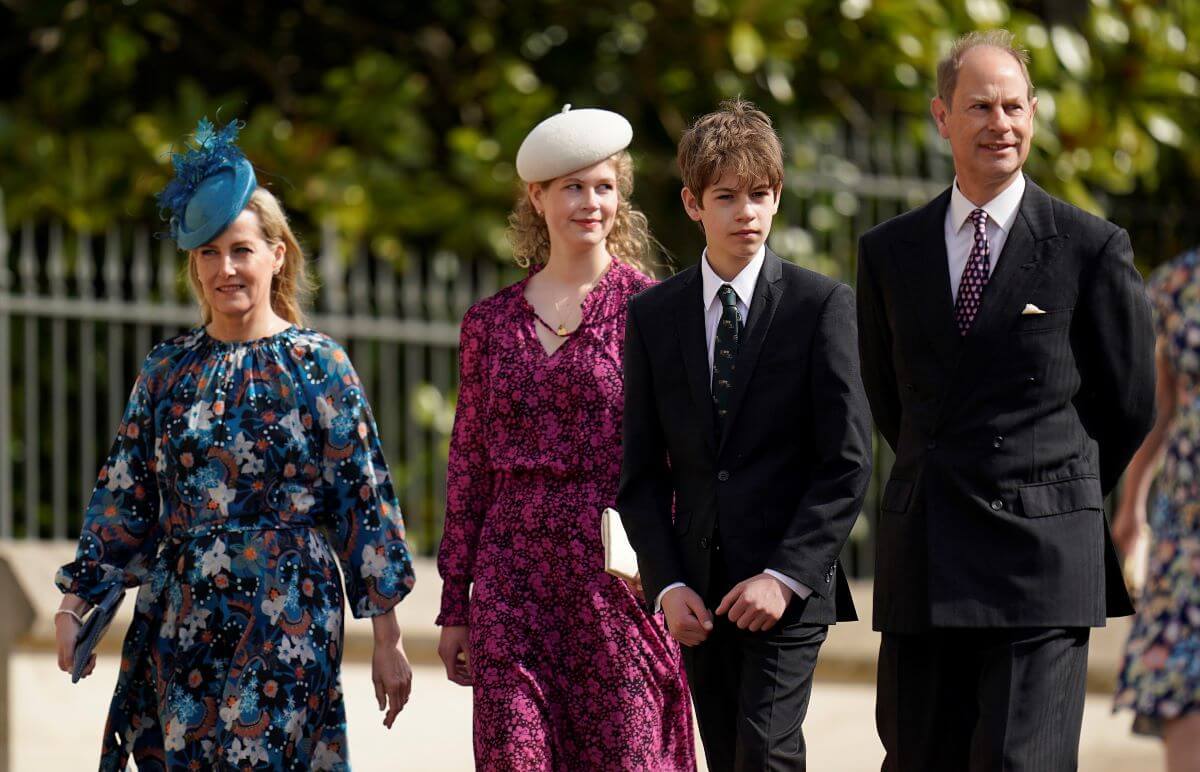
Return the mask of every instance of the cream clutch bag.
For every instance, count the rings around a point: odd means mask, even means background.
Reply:
[[[601,517],[601,536],[605,554],[605,572],[628,581],[635,581],[639,576],[639,571],[636,554],[629,542],[619,514],[614,508],[604,508]]]

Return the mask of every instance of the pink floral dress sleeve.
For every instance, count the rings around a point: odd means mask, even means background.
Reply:
[[[459,348],[460,382],[458,400],[450,446],[447,476],[447,504],[443,534],[438,556],[438,569],[443,582],[441,605],[436,624],[443,626],[467,625],[469,616],[469,596],[480,529],[491,499],[493,478],[486,447],[487,428],[486,353],[488,322],[480,303],[468,310],[462,322]]]

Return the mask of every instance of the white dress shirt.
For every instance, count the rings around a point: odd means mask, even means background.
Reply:
[[[733,287],[736,295],[736,306],[744,325],[747,320],[755,286],[765,259],[765,245],[756,254],[746,266],[731,281],[726,282],[717,275],[708,262],[706,248],[699,263],[702,282],[702,300],[705,310],[705,328],[710,378],[713,364],[716,333],[722,312],[722,305],[717,293],[722,285],[728,283]],[[764,572],[780,581],[802,599],[806,598],[813,592],[810,588],[768,567]],[[686,585],[680,581],[666,586],[658,595],[655,606],[656,610],[661,608],[661,600],[669,590]]]
[[[988,215],[986,226],[989,249],[990,274],[994,271],[1011,228],[1018,214],[1026,183],[1024,175],[1020,173],[1007,188],[990,201],[979,207],[966,198],[959,189],[956,178],[952,188],[950,204],[947,209],[944,230],[951,286],[951,303],[956,302],[961,279],[966,267],[974,241],[974,228],[969,219],[971,213],[977,208],[983,209]]]
[[[718,296],[719,289],[728,282],[733,288],[736,295],[736,306],[744,326],[747,320],[755,286],[765,259],[765,245],[756,254],[746,266],[731,281],[726,282],[717,275],[710,265],[707,258],[707,249],[703,252],[700,267],[702,282],[702,299],[705,310],[705,329],[710,379],[714,360],[715,339],[722,312],[722,304]]]

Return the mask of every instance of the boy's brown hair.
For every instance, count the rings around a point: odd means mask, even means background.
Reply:
[[[704,191],[726,174],[733,174],[743,186],[755,185],[766,179],[771,188],[779,188],[784,176],[782,145],[769,117],[752,103],[739,97],[721,102],[718,110],[700,117],[684,133],[678,146],[677,160],[683,183],[700,203]]]

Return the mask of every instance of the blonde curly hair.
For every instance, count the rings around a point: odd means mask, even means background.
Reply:
[[[607,250],[613,257],[647,275],[652,275],[656,265],[654,255],[659,246],[651,234],[647,218],[642,212],[633,207],[630,199],[633,192],[633,161],[628,151],[623,150],[606,159],[614,164],[619,201],[614,223],[606,241]],[[516,205],[508,219],[507,236],[512,249],[515,262],[523,268],[544,265],[550,256],[550,236],[545,219],[537,213],[530,199],[528,187],[522,183]],[[553,180],[537,184],[545,187]]]

